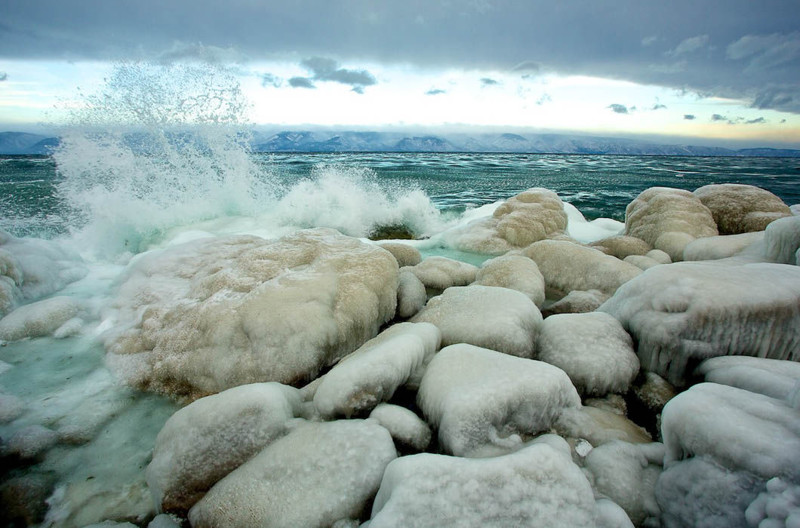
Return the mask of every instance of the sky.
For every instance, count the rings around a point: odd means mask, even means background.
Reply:
[[[300,0],[280,2],[265,0],[115,0],[0,0],[0,130],[31,130],[62,119],[65,110],[80,104],[79,94],[100,90],[117,65],[125,61],[150,61],[161,65],[202,60],[232,68],[249,103],[248,121],[266,127],[298,129],[312,127],[363,129],[542,131],[630,137],[663,137],[686,143],[800,147],[800,0],[570,0],[544,2],[536,0]]]

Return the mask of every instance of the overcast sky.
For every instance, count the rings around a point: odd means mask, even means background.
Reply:
[[[139,59],[166,62],[198,58],[238,64],[247,93],[255,101],[254,120],[264,123],[366,126],[459,124],[519,128],[578,129],[594,132],[653,133],[705,137],[754,138],[800,144],[800,2],[796,0],[627,0],[523,1],[499,0],[433,1],[302,0],[287,2],[248,0],[213,1],[205,0],[57,0],[3,1],[0,29],[0,123],[31,121],[47,104],[46,98],[62,97],[76,85],[99,82],[113,61]]]

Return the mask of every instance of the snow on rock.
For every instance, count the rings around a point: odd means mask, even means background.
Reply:
[[[582,313],[594,311],[606,301],[610,296],[598,290],[594,290],[584,291],[574,290],[559,300],[551,304],[543,306],[542,313],[544,317],[562,313],[566,314],[571,313]]]
[[[571,239],[581,243],[591,243],[614,236],[618,235],[624,231],[624,224],[616,220],[608,218],[598,218],[588,222],[583,215],[575,206],[568,202],[564,202],[563,206],[568,218],[566,233]],[[548,235],[548,238],[556,238],[558,234]]]
[[[673,261],[682,260],[684,247],[696,238],[719,235],[717,227],[711,212],[698,198],[689,191],[663,187],[653,187],[644,191],[626,207],[626,235],[640,238],[655,248],[667,252]]]
[[[376,421],[388,430],[399,447],[416,451],[424,451],[431,442],[432,434],[430,427],[411,410],[397,405],[381,403],[370,413],[369,418]]]
[[[778,197],[765,189],[749,185],[727,183],[706,185],[697,189],[693,193],[711,212],[721,235],[729,235],[764,230],[769,223],[779,218],[791,216],[790,208]]]
[[[346,357],[322,377],[313,397],[314,406],[321,416],[328,418],[339,416],[349,417],[370,411],[379,403],[389,400],[397,389],[407,383],[415,373],[427,363],[440,346],[441,334],[437,327],[429,323],[403,323],[392,327]]]
[[[561,200],[553,191],[541,188],[532,188],[521,193],[500,204],[494,211],[492,216],[478,219],[445,233],[450,245],[457,249],[485,254],[503,254],[512,249],[524,247],[553,235],[564,233],[568,222],[568,218]]]
[[[644,241],[638,238],[624,235],[616,235],[591,243],[590,246],[598,249],[621,260],[629,256],[643,256],[653,249],[651,245]]]
[[[521,526],[551,526],[583,528],[595,526],[596,506],[590,485],[580,469],[571,460],[568,447],[563,440],[549,436],[549,441],[537,441],[514,453],[494,458],[468,459],[432,454],[420,454],[399,458],[389,464],[374,503],[369,528],[389,528],[458,526],[464,528],[475,528]]]
[[[427,301],[427,294],[425,286],[413,273],[404,270],[399,273],[397,296],[397,309],[396,313],[397,317],[404,319],[412,317],[422,309]]]
[[[26,338],[50,336],[79,313],[81,307],[79,302],[69,297],[57,296],[22,306],[0,319],[0,340],[14,341]]]
[[[593,488],[601,495],[607,497],[623,508],[633,523],[638,526],[643,525],[648,518],[657,519],[660,513],[655,494],[655,487],[657,479],[662,470],[664,451],[663,443],[636,444],[620,441],[613,441],[592,449],[585,458],[584,467],[590,472]]]
[[[619,440],[631,443],[648,443],[653,442],[647,431],[620,413],[586,405],[585,407],[564,409],[553,424],[553,429],[559,434],[567,438],[578,439],[584,439],[594,446],[599,446],[612,441]]]
[[[110,365],[135,387],[193,399],[239,385],[261,381],[274,381],[291,384],[314,377],[321,368],[331,364],[376,335],[381,325],[393,318],[395,312],[398,268],[394,257],[385,250],[327,229],[312,229],[271,241],[249,236],[202,239],[143,256],[131,266],[114,302],[114,312],[107,323],[114,328],[104,336]]]
[[[441,331],[443,346],[459,343],[467,343],[521,357],[532,357],[534,350],[535,336],[542,319],[540,311],[533,302],[523,293],[505,288],[477,285],[449,288],[441,295],[430,299],[425,307],[410,321],[434,323]]]
[[[399,267],[414,266],[420,263],[422,259],[421,255],[418,249],[411,245],[397,242],[381,242],[377,244],[382,248],[390,252],[396,259]]]
[[[800,363],[793,361],[786,361],[744,356],[721,356],[703,361],[694,373],[703,376],[705,381],[727,385],[762,394],[789,402],[800,387]]]
[[[765,235],[764,231],[757,231],[731,235],[724,235],[708,237],[697,239],[689,243],[684,249],[683,260],[688,261],[713,260],[721,259],[731,257],[741,252],[748,247],[763,240]]]
[[[537,359],[554,365],[565,371],[578,391],[583,396],[600,396],[610,392],[625,393],[639,372],[639,361],[634,351],[632,340],[615,318],[608,314],[600,312],[553,315],[542,322],[537,340]]]
[[[386,467],[397,455],[389,431],[371,420],[343,420],[331,422],[299,424],[286,436],[272,443],[257,455],[216,484],[189,512],[190,523],[195,528],[217,527],[246,528],[257,526],[324,528],[343,521],[359,519],[368,502],[377,491]]]
[[[417,401],[427,420],[437,431],[441,449],[456,455],[476,455],[478,451],[511,449],[523,442],[521,437],[547,430],[565,408],[580,406],[580,398],[566,374],[559,369],[543,362],[519,358],[466,344],[445,347],[432,360],[422,380],[418,394]]]
[[[453,286],[466,286],[474,281],[478,271],[476,266],[445,257],[435,256],[427,257],[415,266],[401,268],[401,271],[408,271],[415,275],[427,288],[440,291]]]
[[[800,451],[800,409],[790,407],[786,402],[737,388],[713,383],[701,383],[678,395],[665,406],[662,416],[662,433],[666,449],[665,468],[690,456],[704,456],[713,458],[716,462],[730,470],[746,471],[765,479],[778,476],[796,480],[800,479],[800,459],[796,456]]]
[[[0,318],[20,304],[42,298],[62,289],[68,284],[84,277],[87,271],[80,257],[58,242],[31,238],[17,238],[0,229]]]
[[[183,513],[193,506],[215,483],[256,454],[267,445],[287,432],[286,423],[300,411],[301,403],[297,389],[274,383],[257,383],[237,387],[197,400],[173,414],[157,436],[152,460],[146,469],[147,482],[158,511]]]
[[[768,528],[772,526],[778,527],[795,528],[800,526],[800,484],[792,483],[776,477],[766,482],[766,489],[745,509],[745,517],[749,526]]]
[[[637,267],[605,254],[601,251],[562,240],[544,240],[535,243],[523,250],[522,254],[533,260],[537,265],[545,280],[547,297],[558,299],[575,290],[583,291],[598,290],[610,296],[620,286],[643,272]]]
[[[528,258],[520,255],[505,255],[485,261],[477,274],[475,284],[508,288],[524,293],[539,307],[543,304],[545,297],[545,281],[535,262]]]
[[[643,369],[655,372],[674,384],[683,385],[687,369],[693,369],[701,360],[722,355],[748,355],[775,359],[800,360],[800,271],[797,267],[766,263],[727,265],[710,261],[685,263],[654,267],[620,288],[615,295],[598,309],[617,318],[637,343],[637,352]]]

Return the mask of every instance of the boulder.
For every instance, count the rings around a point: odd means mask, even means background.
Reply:
[[[378,245],[382,248],[387,250],[396,258],[399,267],[414,266],[420,263],[422,259],[421,255],[418,249],[411,245],[397,242],[380,242]]]
[[[606,238],[591,243],[590,246],[598,249],[621,260],[629,256],[643,256],[653,249],[651,245],[644,241],[638,238],[624,235],[618,235]]]
[[[425,285],[412,273],[403,269],[399,275],[397,295],[397,309],[396,314],[398,318],[407,319],[412,317],[422,309],[427,301],[427,293]]]
[[[49,336],[55,333],[66,323],[72,319],[79,313],[81,306],[77,301],[69,297],[57,296],[22,306],[0,319],[0,340],[13,341],[28,338]]]
[[[753,244],[763,241],[764,237],[764,231],[760,231],[729,235],[724,235],[708,237],[697,239],[688,244],[684,249],[683,256],[684,261],[715,260],[731,257],[740,253]]]
[[[477,274],[475,284],[508,288],[525,293],[539,308],[545,301],[545,281],[535,262],[525,256],[517,255],[505,255],[485,261]]]
[[[698,188],[693,193],[711,212],[721,235],[730,235],[764,230],[768,224],[779,218],[791,216],[790,208],[778,197],[765,189],[749,185],[737,184],[712,184]]]
[[[581,291],[575,289],[557,301],[543,307],[542,312],[543,317],[549,317],[556,314],[583,313],[594,311],[606,301],[610,296],[597,290]]]
[[[381,403],[370,413],[369,418],[375,420],[389,431],[397,447],[405,450],[424,451],[429,445],[432,438],[432,433],[429,426],[411,410],[397,405]]]
[[[425,259],[415,266],[401,268],[402,272],[407,271],[413,274],[424,284],[426,288],[439,292],[453,286],[466,286],[474,281],[478,271],[476,266],[445,257],[434,256]]]

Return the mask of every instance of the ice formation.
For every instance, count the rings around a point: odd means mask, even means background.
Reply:
[[[797,264],[797,253],[800,248],[800,217],[794,216],[777,220],[769,224],[764,232],[765,254],[765,258],[772,262],[795,265]]]
[[[627,263],[631,264],[639,268],[644,271],[652,267],[663,264],[651,258],[644,255],[629,255],[622,260]]]
[[[87,271],[81,258],[57,242],[38,239],[17,238],[0,229],[0,317],[4,316],[18,305],[39,299],[62,289],[68,284],[85,276]]]
[[[491,286],[503,287],[519,291],[525,294],[540,308],[545,299],[545,281],[535,262],[528,258],[520,255],[505,255],[485,261],[477,274],[475,284]]]
[[[626,235],[640,238],[655,248],[665,251],[673,261],[681,261],[684,247],[696,238],[719,235],[716,224],[710,210],[705,206],[690,191],[661,187],[653,187],[644,191],[626,207]]]
[[[745,517],[749,526],[768,528],[772,526],[780,528],[797,528],[800,524],[800,484],[789,482],[777,477],[766,482],[766,489],[745,509]]]
[[[369,418],[375,420],[388,430],[398,447],[418,451],[424,451],[429,445],[432,438],[432,433],[429,426],[411,410],[397,405],[381,403],[370,413]]]
[[[591,243],[590,246],[599,249],[605,253],[616,257],[622,261],[627,257],[632,255],[641,256],[645,255],[653,249],[651,245],[641,239],[634,237],[622,235],[616,235]]]
[[[537,339],[537,359],[554,365],[565,371],[580,394],[584,396],[601,396],[610,392],[625,393],[639,372],[639,361],[634,351],[632,340],[615,318],[601,311],[581,314],[568,314],[554,315],[545,319],[542,324]]]
[[[392,254],[396,258],[399,267],[414,266],[420,263],[422,259],[418,249],[411,245],[397,242],[380,242],[378,245]]]
[[[620,288],[615,295],[599,308],[617,318],[637,343],[637,352],[643,369],[658,373],[675,385],[683,385],[687,369],[693,369],[701,360],[722,355],[748,355],[775,359],[800,360],[800,268],[770,263],[726,264],[711,262],[687,262],[652,268]]]
[[[113,330],[105,336],[110,364],[136,387],[194,399],[238,385],[260,381],[277,381],[288,384],[307,379],[377,334],[379,327],[395,315],[398,265],[389,252],[328,229],[304,230],[273,242],[248,235],[198,240],[141,257],[131,266],[114,302]]]
[[[389,432],[374,421],[344,420],[332,422],[298,424],[288,435],[272,443],[257,455],[216,484],[189,512],[189,520],[194,528],[214,527],[219,526],[249,528],[256,526],[324,528],[348,520],[358,520],[368,502],[377,491],[386,467],[396,456],[395,447]]]
[[[470,528],[522,526],[551,526],[583,528],[595,525],[596,506],[591,488],[586,478],[569,456],[569,448],[562,439],[549,437],[546,441],[538,441],[514,453],[494,458],[468,459],[430,454],[422,454],[403,457],[391,462],[387,468],[373,506],[369,528],[413,527],[417,528],[451,526]]]
[[[521,444],[521,436],[531,435],[548,429],[565,407],[580,407],[580,399],[566,374],[559,369],[543,362],[519,358],[466,344],[459,344],[444,348],[432,360],[422,380],[418,394],[417,401],[427,420],[437,430],[440,445],[446,452],[458,455],[476,454],[479,450],[489,448],[510,449]]]
[[[407,319],[412,317],[423,308],[427,301],[427,292],[424,284],[412,273],[403,269],[399,274],[397,297],[397,309],[396,314],[398,318]]]
[[[576,289],[550,305],[546,304],[542,307],[542,313],[545,318],[555,314],[564,313],[582,313],[594,311],[606,301],[610,296],[597,290],[581,291]]]
[[[727,183],[706,185],[695,190],[694,194],[711,212],[721,235],[729,235],[764,230],[769,223],[779,218],[791,216],[791,212],[789,208],[782,200],[772,193],[764,189],[750,185],[736,184]]]
[[[147,482],[158,511],[182,513],[189,510],[214,484],[260,451],[267,445],[287,432],[286,423],[300,413],[301,403],[297,389],[274,383],[256,383],[237,387],[197,400],[173,414],[165,424],[157,437],[152,459],[147,469]]]
[[[558,299],[575,290],[583,291],[597,290],[610,295],[614,293],[618,287],[641,273],[639,268],[597,250],[566,241],[556,240],[545,240],[535,243],[524,249],[521,253],[535,261],[545,280],[547,297]]]
[[[432,323],[441,329],[443,346],[459,343],[467,343],[521,357],[531,357],[534,351],[535,338],[538,327],[542,320],[541,313],[534,303],[523,293],[505,288],[476,285],[449,288],[441,295],[430,299],[424,309],[417,314],[411,321]]]
[[[553,430],[566,438],[585,439],[594,446],[599,446],[612,441],[619,440],[631,443],[649,443],[653,441],[645,429],[628,419],[625,415],[618,412],[586,405],[582,407],[576,407],[564,409],[553,423]]]
[[[407,383],[415,373],[427,363],[440,346],[441,334],[435,326],[429,323],[403,323],[381,334],[342,360],[320,380],[313,398],[314,406],[323,417],[330,418],[340,416],[349,417],[370,411],[379,403],[389,400],[397,389]]]
[[[762,394],[775,398],[785,400],[791,404],[795,396],[800,390],[800,363],[793,361],[786,361],[744,356],[721,356],[703,361],[694,373],[703,376],[705,381],[727,385]]]
[[[753,244],[763,240],[765,233],[761,231],[729,235],[724,235],[700,238],[693,241],[686,245],[683,254],[683,260],[688,261],[713,260],[726,258],[734,256]]]
[[[584,216],[575,206],[568,202],[564,202],[563,206],[568,218],[566,231],[566,235],[572,239],[580,243],[591,243],[614,236],[618,235],[624,231],[624,224],[618,221],[607,218],[597,218],[591,221],[587,221]],[[558,234],[549,235],[550,239],[559,236]]]
[[[51,336],[77,315],[81,309],[80,304],[71,297],[56,296],[19,307],[0,320],[0,340],[11,341],[19,340],[25,338]]]
[[[525,191],[505,201],[496,208],[491,217],[478,219],[464,226],[459,227],[446,234],[451,245],[457,249],[486,254],[502,254],[512,249],[524,247],[555,234],[563,234],[567,226],[568,219],[561,200],[553,191],[541,188],[534,188]]]
[[[420,263],[414,266],[401,268],[401,271],[408,271],[412,273],[428,288],[441,291],[453,286],[466,286],[474,281],[478,270],[476,266],[445,257],[434,256],[423,259]]]

